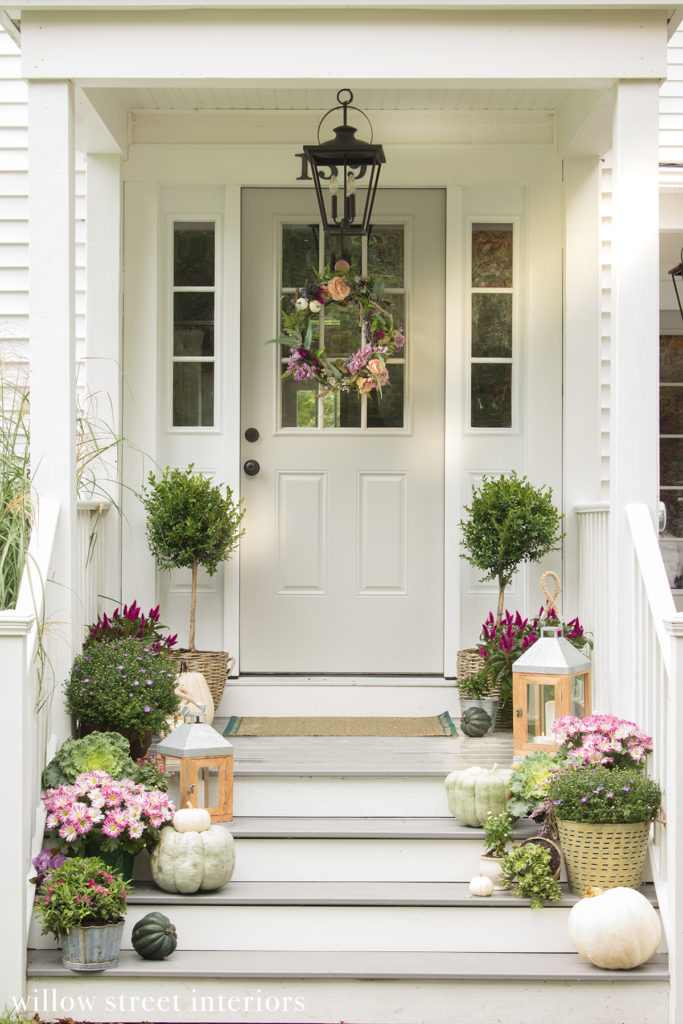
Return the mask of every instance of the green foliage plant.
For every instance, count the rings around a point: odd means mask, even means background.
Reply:
[[[143,488],[140,497],[147,516],[147,536],[150,549],[161,569],[190,568],[192,573],[189,636],[189,651],[195,651],[195,632],[198,567],[204,568],[211,577],[221,564],[234,552],[244,531],[240,528],[244,513],[241,501],[236,501],[230,488],[226,484],[225,493],[206,476],[195,472],[192,464],[184,470],[167,468],[159,479],[150,473],[147,487]]]
[[[661,803],[661,788],[657,782],[649,778],[637,767],[626,769],[598,765],[583,767],[570,766],[552,776],[548,785],[547,804],[555,819],[579,822],[616,824],[648,821],[654,818]]]
[[[80,773],[96,770],[106,771],[113,779],[129,778],[135,781],[136,764],[130,756],[130,744],[119,732],[103,732],[95,731],[80,739],[67,738],[62,744],[52,760],[43,771],[42,784],[45,789],[56,788],[61,785],[72,784]]]
[[[492,687],[490,679],[485,667],[471,675],[458,678],[458,692],[460,697],[474,700],[478,700],[490,695]]]
[[[541,750],[528,753],[521,762],[513,765],[514,771],[510,781],[510,791],[511,795],[508,805],[509,813],[516,818],[533,816],[538,820],[538,813],[547,795],[549,782],[553,774],[563,766],[564,761],[554,754]]]
[[[27,557],[33,519],[31,485],[28,381],[3,364],[0,368],[0,610],[11,609],[16,606],[22,574]]]
[[[559,886],[552,873],[549,851],[541,846],[528,843],[526,845],[516,846],[501,861],[502,885],[514,888],[516,895],[521,898],[528,898],[532,909],[542,909],[545,902],[558,902],[561,894]]]
[[[485,855],[498,858],[503,857],[512,834],[513,826],[513,820],[507,811],[494,816],[490,813],[481,825],[485,835]]]
[[[168,716],[178,713],[179,698],[174,689],[176,672],[174,662],[168,654],[149,647],[136,638],[125,638],[109,643],[99,643],[86,650],[74,660],[69,678],[65,682],[64,691],[67,711],[80,721],[97,725],[111,731],[144,733],[151,729],[160,733]]]
[[[59,867],[47,873],[37,893],[35,905],[36,914],[42,925],[42,934],[51,934],[58,939],[78,926],[114,923],[120,921],[127,912],[127,895],[128,885],[117,872],[110,872],[100,858],[94,857],[86,858],[74,857],[67,860]]]
[[[499,589],[497,616],[499,622],[503,612],[505,590],[521,563],[536,562],[551,551],[558,549],[562,536],[560,529],[561,517],[552,500],[551,488],[537,488],[514,471],[510,474],[493,477],[484,476],[480,487],[473,486],[471,504],[465,507],[468,517],[460,521],[464,551],[461,556],[483,572],[482,581],[497,581]]]

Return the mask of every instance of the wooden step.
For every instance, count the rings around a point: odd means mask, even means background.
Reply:
[[[453,1024],[454,1019],[489,1024],[565,1024],[578,1018],[598,1024],[662,1024],[667,1014],[668,990],[667,958],[661,954],[634,971],[602,971],[570,953],[392,952],[325,952],[301,949],[288,951],[179,951],[165,961],[143,961],[133,951],[122,951],[120,966],[112,971],[76,977],[62,967],[58,951],[43,950],[29,953],[28,1011],[47,1016],[70,1016],[101,1021],[179,1021],[206,1024],[250,1019],[265,1022],[318,1022],[361,1021],[371,1024]]]

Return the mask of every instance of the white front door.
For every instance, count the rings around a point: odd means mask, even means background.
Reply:
[[[243,194],[242,379],[242,463],[258,462],[257,475],[242,474],[242,492],[247,512],[240,558],[240,657],[242,673],[442,674],[443,670],[444,396],[444,193],[439,190],[379,190],[371,238],[351,252],[353,263],[391,295],[395,322],[405,324],[405,357],[390,365],[391,382],[380,403],[362,396],[316,398],[309,384],[280,379],[288,349],[264,343],[278,334],[280,295],[304,284],[312,264],[319,266],[329,260],[314,217],[313,190],[247,189]],[[356,327],[337,325],[337,344],[353,352]]]

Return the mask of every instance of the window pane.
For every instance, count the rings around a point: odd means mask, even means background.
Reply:
[[[388,366],[389,374],[389,384],[382,387],[381,401],[375,391],[370,392],[368,396],[367,415],[367,428],[401,428],[404,424],[404,416],[405,364],[389,362]]]
[[[173,366],[173,426],[195,426],[210,427],[214,425],[214,363],[175,362]]]
[[[663,438],[660,441],[660,484],[670,486],[683,486],[683,439]]]
[[[311,268],[318,268],[319,256],[319,227],[317,223],[308,225],[284,225],[282,240],[282,286],[286,288],[291,287],[300,287],[312,277]]]
[[[329,393],[323,397],[323,425],[327,428],[339,427],[356,428],[361,427],[361,398],[357,392],[343,392],[339,393]]]
[[[660,381],[683,383],[683,336],[660,336]]]
[[[173,278],[175,286],[213,286],[215,282],[215,225],[211,223],[179,223],[174,224],[174,271]]]
[[[666,525],[665,536],[683,538],[683,488],[682,490],[660,491],[660,499],[666,506],[667,521]]]
[[[314,382],[308,381],[297,382],[290,378],[281,381],[282,427],[291,427],[312,428],[317,426],[317,386]]]
[[[669,386],[665,385],[660,388],[660,434],[683,434],[683,386]]]
[[[480,225],[474,224],[472,230],[472,287],[512,288],[512,225]]]
[[[373,227],[368,240],[368,274],[375,282],[376,288],[399,288],[404,286],[404,228],[400,226],[388,226],[382,225]]]
[[[214,353],[214,294],[210,292],[205,293],[178,292],[174,293],[174,356],[198,356],[211,357]]]
[[[482,364],[473,363],[472,368],[471,391],[471,426],[478,428],[510,428],[512,423],[511,392],[512,368],[510,364]]]
[[[384,294],[383,298],[389,301],[389,310],[392,315],[395,328],[402,328],[405,335],[406,323],[406,315],[405,311],[406,301],[405,294]],[[395,354],[404,356],[410,339],[406,335],[406,342],[402,350]]]
[[[473,293],[472,298],[472,357],[510,357],[512,353],[512,295],[508,293]]]
[[[328,356],[334,357],[351,355],[359,348],[362,338],[357,307],[353,305],[328,302],[325,306],[324,322],[325,328],[325,350]]]
[[[333,269],[336,262],[342,258],[351,264],[358,268],[362,265],[362,242],[359,236],[345,237],[342,251],[338,236],[325,236],[324,263]]]

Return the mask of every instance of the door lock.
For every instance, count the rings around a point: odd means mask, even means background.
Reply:
[[[259,462],[253,459],[248,459],[244,464],[243,468],[246,475],[251,476],[256,476],[260,470],[260,466]]]

